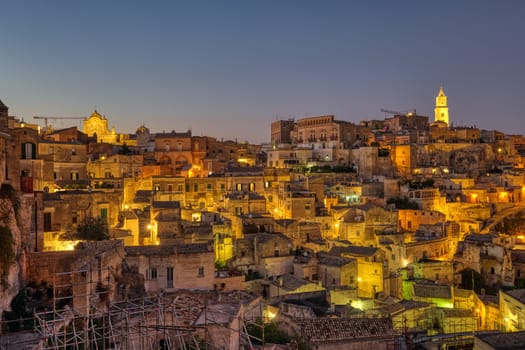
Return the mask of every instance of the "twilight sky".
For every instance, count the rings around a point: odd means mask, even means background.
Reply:
[[[121,132],[134,132],[143,122],[154,132],[192,129],[193,134],[259,142],[269,140],[270,124],[275,119],[333,114],[339,119],[357,123],[361,120],[386,118],[379,108],[398,110],[416,109],[418,113],[432,117],[435,97],[442,82],[449,99],[450,116],[454,125],[465,125],[525,135],[525,1],[466,1],[317,1],[295,0],[225,1],[116,1],[29,1],[21,0],[4,3],[1,8],[0,100],[10,107],[10,114],[32,122],[34,115],[65,117],[89,116],[95,107]],[[75,121],[54,121],[55,128],[75,125]]]

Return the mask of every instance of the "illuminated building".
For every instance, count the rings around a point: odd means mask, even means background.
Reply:
[[[503,291],[499,290],[500,319],[501,329],[508,332],[525,331],[525,289],[513,289],[515,290]]]
[[[434,121],[436,122],[440,121],[446,123],[446,125],[450,125],[449,122],[449,113],[447,101],[447,97],[444,92],[443,87],[444,86],[441,86],[437,96],[436,97],[436,103],[434,111],[434,117],[435,115]]]
[[[96,136],[97,142],[102,143],[106,143],[115,144],[120,141],[120,137],[116,132],[114,127],[110,130],[109,130],[107,118],[99,113],[95,110],[90,116],[89,118],[83,120],[83,132],[90,137]]]

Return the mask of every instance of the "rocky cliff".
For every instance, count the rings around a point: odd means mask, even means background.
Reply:
[[[22,273],[24,270],[26,258],[25,246],[23,237],[28,237],[31,221],[31,202],[27,203],[19,195],[10,185],[4,184],[0,188],[0,313],[10,309],[10,304],[12,300],[18,293],[21,287],[22,281]]]

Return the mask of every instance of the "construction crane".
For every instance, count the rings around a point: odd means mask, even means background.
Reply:
[[[85,118],[81,117],[55,117],[39,116],[35,116],[32,118],[37,119],[44,120],[46,130],[47,128],[48,130],[48,120],[81,120]]]
[[[415,109],[402,112],[398,111],[395,111],[387,109],[381,108],[380,111],[386,114],[399,115],[416,115],[416,111]]]

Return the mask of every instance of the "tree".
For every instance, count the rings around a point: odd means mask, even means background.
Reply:
[[[409,209],[416,210],[420,208],[416,202],[410,201],[408,197],[393,197],[388,199],[387,199],[386,203],[389,204],[394,204],[397,210],[398,209]]]
[[[72,234],[70,238],[75,240],[96,241],[106,240],[109,239],[108,226],[106,220],[99,217],[98,218],[88,217],[82,222],[78,226],[76,232]]]

